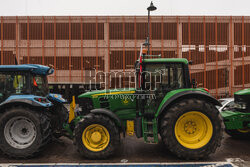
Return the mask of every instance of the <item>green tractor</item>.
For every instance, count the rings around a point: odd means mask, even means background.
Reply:
[[[79,153],[83,156],[92,159],[103,159],[113,155],[116,150],[120,145],[120,134],[134,135],[138,138],[143,138],[145,143],[155,144],[159,143],[160,138],[169,150],[180,158],[187,159],[198,159],[207,157],[209,154],[214,153],[221,143],[223,132],[223,122],[216,105],[221,105],[215,98],[211,96],[206,88],[196,88],[195,80],[191,84],[187,59],[179,58],[154,58],[160,55],[147,55],[145,50],[141,48],[141,53],[139,59],[135,64],[136,78],[136,87],[132,88],[105,90],[90,91],[79,96],[79,102],[80,110],[78,114],[81,118],[75,123],[74,136],[74,142]]]
[[[234,138],[239,138],[243,139],[250,138],[250,89],[244,89],[234,93],[234,105],[224,111],[221,112],[221,114],[224,120],[224,122],[226,129],[226,133]]]
[[[66,136],[73,140],[79,152],[84,156],[91,159],[103,159],[113,155],[120,144],[120,138],[121,134],[136,135],[137,138],[143,138],[146,143],[158,143],[160,137],[168,149],[179,157],[186,159],[196,159],[203,158],[214,152],[220,145],[222,137],[222,120],[218,111],[215,106],[221,105],[218,101],[209,94],[207,89],[203,88],[196,88],[195,81],[190,82],[188,63],[187,59],[148,58],[156,56],[151,55],[147,55],[145,50],[141,49],[141,53],[139,59],[135,64],[136,78],[136,87],[124,89],[103,90],[88,92],[79,96],[80,106],[79,110],[75,109],[74,97],[69,113],[64,106],[65,101],[60,94],[49,94],[47,76],[53,73],[53,68],[39,65],[8,65],[0,66],[0,148],[3,153],[14,158],[28,158],[36,155],[43,149],[53,136],[57,138],[61,136]]]

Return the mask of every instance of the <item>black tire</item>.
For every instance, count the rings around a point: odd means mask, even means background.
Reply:
[[[109,157],[114,154],[114,153],[117,149],[120,143],[120,135],[118,127],[116,125],[113,120],[112,120],[108,117],[103,115],[93,114],[89,114],[76,125],[74,132],[74,144],[77,148],[77,151],[83,156],[89,159],[105,159]],[[100,151],[96,151],[96,152],[90,150],[83,144],[82,139],[82,137],[84,130],[89,126],[94,124],[97,124],[102,126],[106,128],[109,134],[110,138],[109,144],[108,144],[106,148]]]
[[[6,109],[6,112],[1,116],[0,121],[0,148],[4,154],[5,154],[10,157],[15,158],[30,158],[38,154],[50,140],[51,138],[51,130],[50,121],[48,117],[44,114],[41,112],[32,111],[31,109],[27,108],[20,107],[16,107],[14,108]],[[24,148],[18,148],[17,144],[16,146],[10,144],[10,140],[13,144],[14,139],[12,140],[8,139],[7,134],[5,131],[8,131],[8,124],[10,124],[11,120],[21,118],[29,120],[34,125],[33,129],[36,134],[30,143],[30,145]],[[11,126],[13,126],[13,122]]]
[[[250,139],[250,132],[245,132],[247,133],[240,132],[240,131],[236,129],[232,129],[230,130],[226,129],[225,132],[232,137],[236,139]]]
[[[64,133],[63,134],[64,127],[63,129],[63,124],[68,123],[69,113],[67,109],[64,105],[60,103],[61,104],[54,104],[54,105],[51,110],[51,114],[52,112],[53,114],[52,113],[50,117],[51,119],[51,125],[52,129],[53,137],[58,138],[60,138]]]
[[[171,106],[168,110],[163,113],[160,126],[160,134],[163,141],[167,149],[168,149],[177,156],[182,159],[197,159],[206,158],[209,154],[214,153],[219,146],[220,146],[223,134],[223,122],[218,110],[211,104],[202,100],[194,99],[185,99]],[[177,120],[184,114],[191,111],[195,111],[200,112],[206,116],[210,119],[213,129],[212,136],[208,143],[200,148],[194,149],[188,148],[183,146],[177,139],[175,135],[175,128]]]

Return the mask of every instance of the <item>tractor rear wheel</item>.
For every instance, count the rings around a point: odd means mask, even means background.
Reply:
[[[202,100],[194,99],[187,99],[176,103],[169,109],[165,112],[161,120],[160,132],[163,142],[170,151],[175,154],[180,158],[187,159],[198,159],[207,157],[210,154],[216,151],[217,147],[219,147],[222,139],[223,129],[223,123],[218,111],[213,105]]]
[[[44,145],[47,144],[51,136],[51,132],[50,121],[47,116],[41,113],[33,111],[28,108],[18,107],[13,107],[15,108],[7,109],[0,119],[0,148],[4,154],[14,158],[29,158],[34,156],[41,151]]]
[[[109,118],[109,117],[102,115],[93,114],[89,114],[76,125],[74,133],[74,143],[76,146],[79,153],[83,156],[90,159],[104,159],[112,155],[116,150],[119,145],[120,141],[120,136],[118,128],[114,122],[114,121]]]
[[[232,129],[230,130],[226,129],[225,132],[232,137],[236,139],[249,139],[250,137],[250,129]]]

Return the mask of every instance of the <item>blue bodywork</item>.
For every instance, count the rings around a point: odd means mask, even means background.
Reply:
[[[48,98],[58,102],[61,103],[66,103],[67,101],[61,96],[63,95],[58,94],[54,94],[50,93],[48,96]]]
[[[46,102],[39,102],[38,99],[45,99],[44,97],[31,95],[12,95],[8,97],[5,101],[0,104],[0,106],[2,106],[6,104],[17,103],[19,102],[29,104],[33,106],[42,107],[51,107],[53,105],[50,101],[46,100]]]
[[[33,106],[42,107],[50,107],[54,104],[52,102],[47,99],[50,99],[59,103],[64,103],[67,101],[59,94],[49,94],[45,97],[32,95],[12,95],[10,96],[1,103],[0,102],[0,107],[6,105],[4,104],[19,103],[24,103],[29,104]],[[31,72],[32,74],[41,75],[48,75],[53,74],[54,70],[55,69],[46,66],[35,64],[24,64],[20,65],[0,65],[0,72]],[[1,92],[0,95],[1,96],[3,96]],[[42,101],[38,101],[42,99],[44,99]]]
[[[28,72],[29,71],[34,74],[41,75],[48,75],[53,74],[54,70],[55,69],[46,66],[34,64],[25,64],[21,65],[1,65],[0,68],[0,73],[1,71],[6,72],[20,72],[24,71]]]

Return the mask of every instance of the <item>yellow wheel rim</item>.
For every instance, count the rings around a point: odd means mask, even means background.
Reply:
[[[249,133],[250,131],[250,129],[236,129],[240,132],[243,133]]]
[[[108,145],[110,141],[110,136],[108,131],[104,126],[97,124],[91,124],[93,125],[89,125],[84,131],[82,135],[82,141],[85,147],[89,150],[95,152],[101,151],[105,149]]]
[[[211,122],[209,118],[204,114],[200,112],[195,111],[191,111],[184,114],[179,118],[178,119],[175,125],[175,135],[178,142],[183,146],[190,149],[198,149],[206,145],[210,140],[212,136],[213,132],[213,127]]]

